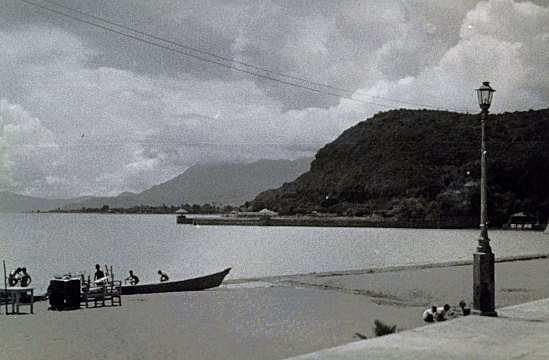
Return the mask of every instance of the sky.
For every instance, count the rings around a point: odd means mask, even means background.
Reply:
[[[120,0],[116,1],[54,0],[6,0],[0,15],[0,190],[50,198],[64,198],[88,195],[115,195],[125,191],[139,192],[174,177],[196,163],[269,159],[294,159],[315,154],[323,145],[332,141],[346,129],[382,111],[398,108],[431,108],[474,113],[479,111],[474,89],[489,80],[496,91],[490,112],[499,112],[546,108],[549,104],[549,0],[525,1],[503,0],[474,1],[434,0],[401,1],[385,0],[218,1],[208,0]]]

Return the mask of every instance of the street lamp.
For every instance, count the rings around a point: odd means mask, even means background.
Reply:
[[[487,154],[485,140],[485,125],[488,115],[488,110],[491,104],[493,94],[495,90],[491,88],[489,82],[483,82],[482,86],[476,90],[481,113],[481,180],[480,189],[481,193],[480,226],[481,232],[473,263],[473,293],[473,307],[480,315],[489,316],[497,316],[495,309],[495,286],[494,255],[489,244],[487,214],[487,183],[486,156]]]
[[[481,109],[481,198],[480,221],[481,235],[479,239],[479,243],[477,248],[477,252],[482,253],[492,253],[489,243],[487,220],[487,185],[486,162],[486,154],[487,156],[485,140],[485,125],[488,115],[488,110],[491,104],[492,96],[495,91],[490,86],[489,82],[483,82],[483,84],[477,91],[478,102]]]

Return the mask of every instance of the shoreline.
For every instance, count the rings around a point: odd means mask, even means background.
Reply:
[[[440,221],[412,220],[380,219],[374,219],[366,217],[332,216],[294,216],[238,217],[230,217],[221,215],[217,217],[195,217],[191,215],[180,215],[176,216],[176,224],[207,226],[261,226],[284,227],[338,227],[361,228],[388,228],[411,229],[433,229],[452,230],[477,229],[476,221],[465,221],[459,218]],[[510,228],[505,225],[492,228],[494,230],[517,231],[544,231],[548,225],[539,224],[530,228],[518,229]]]
[[[241,278],[225,280],[223,283],[228,285],[235,284],[241,284],[251,282],[262,282],[277,281],[289,278],[299,278],[305,276],[315,276],[320,278],[324,277],[373,274],[378,273],[407,271],[414,270],[444,268],[463,266],[468,266],[473,264],[473,260],[457,260],[448,262],[434,263],[428,263],[380,267],[376,267],[361,269],[342,270],[322,272],[315,272],[268,276],[260,277]],[[495,263],[500,263],[520,261],[525,261],[549,258],[549,253],[542,253],[538,254],[534,254],[500,257],[495,259]]]
[[[114,359],[175,359],[184,357],[188,359],[254,359],[277,360],[308,353],[360,340],[357,333],[373,338],[373,321],[378,319],[401,330],[418,328],[425,325],[420,315],[427,306],[448,303],[454,306],[462,299],[471,304],[472,292],[472,267],[467,260],[442,263],[269,277],[227,280],[220,287],[204,291],[122,296],[122,306],[93,308],[70,311],[47,311],[47,302],[36,303],[34,315],[0,316],[4,326],[0,327],[0,335],[3,339],[3,357],[22,359],[48,358],[72,359],[84,356]],[[531,255],[499,258],[496,263],[496,303],[498,308],[549,297],[549,261],[547,253]]]
[[[225,216],[225,213],[189,214],[182,216],[172,212],[114,212],[71,210],[54,210],[34,211],[26,212],[8,212],[0,214],[73,214],[96,215],[163,215],[176,216],[176,224],[207,226],[248,226],[293,227],[324,227],[328,228],[335,227],[360,228],[415,229],[450,230],[479,230],[476,221],[464,221],[458,219],[439,221],[411,220],[395,220],[391,219],[381,220],[376,220],[366,217],[332,216],[280,216],[264,218],[250,217],[244,217],[238,218]],[[490,230],[524,232],[540,232],[549,231],[548,224],[541,224],[528,228],[511,228],[505,225],[497,227],[491,227]]]
[[[295,279],[312,276],[316,278],[323,278],[345,276],[351,276],[384,273],[443,268],[448,268],[466,266],[472,265],[473,260],[458,260],[438,263],[428,263],[404,265],[381,267],[374,267],[362,269],[339,270],[335,271],[301,273],[254,277],[240,278],[224,280],[221,286],[242,285],[254,283],[268,283],[289,282]],[[495,263],[499,263],[525,261],[545,259],[549,258],[549,253],[542,253],[538,254],[532,254],[502,257],[495,259]],[[35,302],[47,301],[47,293],[34,295]]]

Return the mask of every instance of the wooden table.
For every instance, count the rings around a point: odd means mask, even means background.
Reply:
[[[10,287],[5,290],[0,288],[0,292],[5,293],[7,290],[7,295],[5,301],[8,301],[8,303],[11,303],[11,314],[18,314],[20,306],[25,305],[30,306],[30,313],[33,313],[34,289],[29,287]],[[21,298],[26,295],[30,296],[28,298],[29,302],[21,303]]]

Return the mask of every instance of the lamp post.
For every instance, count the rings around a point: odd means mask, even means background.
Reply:
[[[485,140],[485,125],[488,115],[488,110],[491,104],[493,94],[495,90],[491,88],[489,82],[483,82],[482,86],[476,90],[481,113],[481,182],[480,187],[481,197],[480,220],[480,235],[473,263],[473,307],[479,315],[488,316],[497,316],[495,309],[495,285],[494,256],[489,243],[487,215],[487,179],[486,160],[487,154]]]

